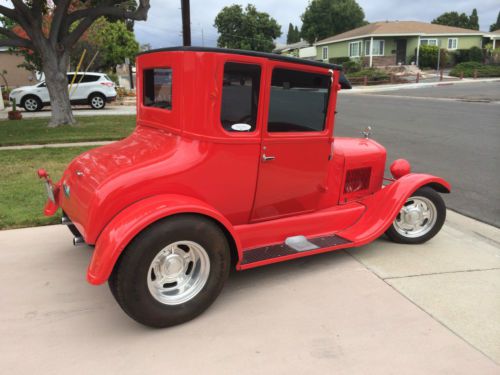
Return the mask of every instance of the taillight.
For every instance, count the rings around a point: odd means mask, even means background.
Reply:
[[[114,83],[110,82],[102,82],[99,84],[109,87],[114,87]]]
[[[351,193],[359,191],[368,189],[370,181],[371,171],[371,167],[364,168],[360,168],[347,170],[346,177],[344,188],[344,193]]]

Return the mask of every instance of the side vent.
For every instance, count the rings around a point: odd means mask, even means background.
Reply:
[[[344,188],[344,194],[354,193],[360,191],[365,190],[369,188],[371,173],[371,167],[361,168],[351,169],[347,171],[346,176]]]

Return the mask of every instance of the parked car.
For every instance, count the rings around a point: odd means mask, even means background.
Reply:
[[[219,294],[231,268],[242,270],[321,253],[365,245],[386,233],[391,240],[406,244],[423,243],[437,234],[445,221],[446,209],[440,194],[450,192],[449,182],[431,175],[410,173],[410,163],[400,158],[391,164],[392,178],[384,178],[386,149],[366,134],[364,138],[340,138],[333,135],[338,90],[351,87],[338,66],[272,54],[222,49],[185,47],[151,51],[137,57],[138,81],[137,128],[124,140],[85,152],[72,161],[58,182],[52,182],[44,168],[37,173],[45,180],[48,195],[44,213],[51,216],[61,207],[64,222],[74,234],[74,243],[95,246],[86,279],[92,284],[108,283],[114,297],[128,315],[139,322],[154,327],[166,327],[190,320],[206,309]]]
[[[70,72],[67,74],[68,82],[68,90],[70,90],[70,100],[72,105],[89,105],[94,109],[103,109],[106,104],[115,100],[117,95],[115,89],[115,85],[107,75],[102,73],[78,73],[75,78],[75,73]],[[35,85],[19,87],[11,91],[9,97],[11,101],[15,99],[17,103],[27,111],[32,112],[40,111],[45,106],[50,105],[50,99],[48,90],[45,81],[43,81]]]

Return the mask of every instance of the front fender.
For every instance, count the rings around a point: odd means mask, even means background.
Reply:
[[[88,269],[87,278],[88,282],[95,285],[101,284],[108,279],[119,256],[131,240],[149,225],[165,217],[181,213],[194,213],[211,217],[225,227],[235,241],[238,253],[242,252],[241,247],[238,239],[230,222],[219,212],[209,205],[197,199],[186,196],[170,194],[166,195],[158,195],[141,200],[129,206],[115,216],[106,226],[97,240],[92,258]]]
[[[367,208],[365,214],[356,224],[340,234],[343,237],[355,243],[355,246],[361,246],[370,242],[381,236],[392,224],[403,205],[412,194],[421,187],[429,186],[438,191],[444,193],[449,193],[451,190],[451,185],[442,178],[426,174],[407,174],[388,185],[376,193],[363,199],[361,203],[365,204]]]

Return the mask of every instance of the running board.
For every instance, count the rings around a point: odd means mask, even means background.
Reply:
[[[304,240],[315,247],[311,247],[306,250],[300,250],[297,246],[291,247],[286,242],[290,243],[289,239],[295,237],[291,237],[284,243],[247,250],[244,251],[242,260],[240,264],[243,268],[251,268],[250,266],[257,263],[266,262],[276,262],[281,260],[279,258],[287,257],[287,258],[294,258],[294,256],[305,256],[311,253],[321,252],[321,249],[330,248],[351,243],[352,242],[336,235],[329,235]]]

